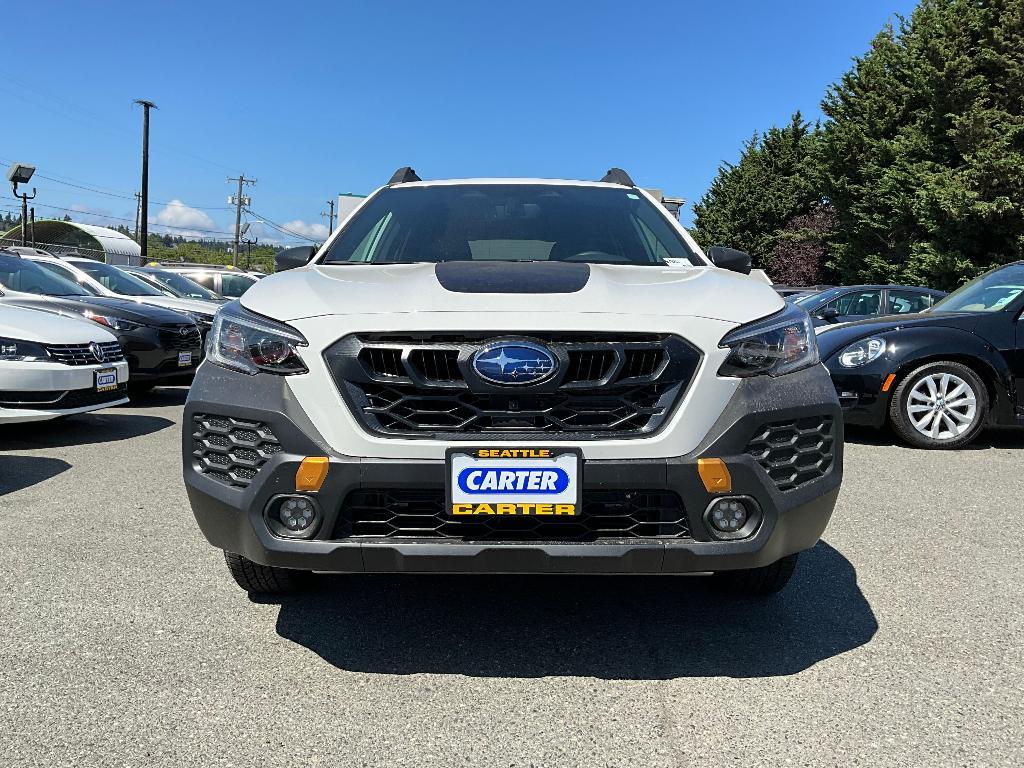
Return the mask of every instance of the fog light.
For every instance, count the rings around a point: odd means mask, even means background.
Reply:
[[[745,538],[751,535],[757,528],[761,519],[761,510],[756,501],[750,497],[722,497],[712,501],[705,513],[704,518],[707,529],[712,536],[721,540],[728,540]]]
[[[315,510],[311,502],[302,497],[294,497],[283,500],[278,515],[282,523],[291,531],[299,531],[308,528],[315,518]]]
[[[265,514],[265,519],[268,526],[275,535],[288,538],[308,538],[314,535],[319,527],[321,517],[318,506],[311,498],[299,495],[289,495],[275,497],[268,505]]]

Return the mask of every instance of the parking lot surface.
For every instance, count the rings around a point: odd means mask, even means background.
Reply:
[[[1024,568],[1021,518],[1024,493],[1024,431],[990,434],[966,452],[911,451],[872,431],[850,435],[843,495],[823,542],[803,557],[789,589],[765,602],[730,601],[713,593],[701,578],[605,577],[358,576],[321,578],[311,593],[277,602],[253,602],[230,581],[220,556],[198,534],[180,479],[180,418],[186,390],[172,387],[96,415],[0,430],[0,614],[5,625],[0,650],[0,762],[6,766],[371,766],[1024,765]]]

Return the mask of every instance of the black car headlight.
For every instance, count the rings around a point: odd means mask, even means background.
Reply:
[[[99,313],[87,309],[82,311],[83,316],[92,321],[119,332],[128,332],[140,328],[142,324],[120,318]]]
[[[838,356],[838,363],[845,368],[852,368],[867,364],[879,358],[886,352],[887,344],[885,339],[878,337],[870,337],[853,343],[846,347]]]
[[[51,360],[49,354],[43,346],[37,343],[10,338],[0,337],[0,361],[15,362],[43,362]]]
[[[812,366],[820,362],[815,333],[811,319],[804,310],[794,305],[788,305],[783,310],[772,316],[740,327],[726,335],[720,343],[720,347],[729,348],[730,353],[718,372],[720,376],[743,377],[766,374],[778,376]]]
[[[309,345],[304,337],[296,330],[287,325],[246,310],[236,300],[225,305],[214,316],[213,325],[207,340],[207,360],[223,367],[253,375],[262,371],[275,374],[286,375],[309,372],[299,355],[296,348]]]

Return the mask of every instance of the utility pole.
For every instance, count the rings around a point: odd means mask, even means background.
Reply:
[[[142,167],[141,189],[139,201],[139,241],[141,252],[141,264],[146,264],[148,253],[148,171],[149,149],[149,115],[150,109],[156,106],[152,101],[138,99],[133,102],[142,105],[143,109]]]
[[[139,226],[141,206],[141,196],[139,192],[135,192],[134,195],[137,202],[135,222],[134,233],[134,239],[139,243]]]
[[[233,265],[237,267],[241,238],[241,212],[243,206],[249,206],[251,203],[251,198],[243,197],[243,184],[256,185],[257,179],[246,179],[243,173],[238,178],[232,177],[227,177],[228,182],[238,182],[237,195],[229,197],[229,204],[236,204],[236,217],[234,239],[234,247],[232,261]]]
[[[245,269],[250,270],[251,248],[252,246],[258,243],[258,237],[254,237],[253,239],[247,239],[244,241],[246,245],[247,249],[245,265]]]
[[[335,217],[335,201],[331,199],[327,201],[329,208],[329,213],[322,212],[319,214],[323,217],[328,217],[329,221],[329,235],[333,233],[333,229]]]

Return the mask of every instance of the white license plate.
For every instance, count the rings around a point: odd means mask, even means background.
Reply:
[[[192,352],[179,352],[178,357],[178,367],[186,367],[192,365]]]
[[[474,447],[470,448],[451,448],[446,451],[446,511],[450,516],[461,517],[477,515],[536,516],[554,520],[573,518],[581,513],[581,474],[582,452],[575,448],[540,448]]]
[[[102,392],[115,390],[118,385],[116,369],[100,369],[95,372],[95,388],[97,392]]]

